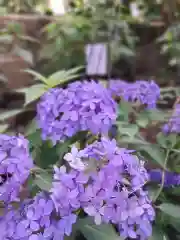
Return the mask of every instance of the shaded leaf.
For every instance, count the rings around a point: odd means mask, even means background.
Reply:
[[[32,52],[22,48],[17,45],[16,45],[14,49],[13,48],[13,53],[17,55],[23,59],[25,61],[31,65],[35,64],[34,63],[33,60],[33,56]]]
[[[178,196],[180,196],[180,187],[174,187],[170,189],[169,192],[171,194]]]
[[[164,203],[162,204],[158,207],[162,212],[163,212],[170,216],[174,217],[175,218],[180,218],[180,206],[174,204],[168,203]]]
[[[131,112],[135,112],[134,111],[131,104],[130,103],[125,101],[121,101],[119,105],[119,111],[118,118],[122,119],[126,121],[128,121],[129,117],[129,113]]]
[[[31,134],[35,132],[36,132],[37,128],[37,124],[35,119],[33,119],[27,126],[25,130],[25,134],[26,136]]]
[[[167,170],[164,166],[165,157],[165,153],[159,148],[155,145],[151,144],[148,145],[138,146],[138,149],[146,153],[148,156],[149,157],[148,160],[152,160],[157,163],[162,167],[163,167],[163,169]]]
[[[159,192],[159,187],[157,186],[152,186],[148,187],[148,192],[149,198],[153,201],[157,195],[158,190]]]
[[[0,133],[1,133],[5,132],[8,128],[8,124],[1,124],[0,127]]]
[[[15,116],[20,113],[23,112],[23,109],[18,109],[20,110],[13,110],[7,111],[0,113],[0,121],[3,121],[4,120],[12,117]]]
[[[50,142],[46,141],[41,145],[40,150],[37,161],[38,166],[39,166],[45,169],[50,165],[53,165],[58,162],[59,158],[59,156],[57,152],[57,145],[55,146],[51,146]]]
[[[97,225],[93,224],[92,218],[86,217],[88,218],[82,219],[80,220],[78,224],[78,228],[82,233],[87,240],[121,240],[123,239],[119,236],[117,234],[112,226],[112,225],[105,224]]]
[[[41,133],[40,130],[38,130],[34,132],[27,136],[27,138],[29,141],[30,148],[33,147],[37,148],[38,147],[42,145]]]
[[[154,226],[153,227],[153,231],[152,236],[148,239],[151,240],[168,240],[168,239],[163,230],[158,227]]]
[[[36,174],[34,179],[33,184],[35,184],[42,190],[49,191],[51,189],[52,185],[52,175],[45,172],[41,172],[40,174]]]

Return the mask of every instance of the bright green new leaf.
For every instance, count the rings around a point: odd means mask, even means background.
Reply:
[[[81,67],[77,67],[66,71],[65,70],[61,70],[54,73],[48,77],[47,81],[47,85],[51,88],[61,84],[67,83],[69,81],[79,76],[80,75],[76,73],[81,69],[83,68]]]
[[[25,105],[27,105],[35,101],[41,97],[47,90],[48,89],[46,89],[44,84],[37,84],[35,85],[34,85],[30,87],[18,90],[20,91],[18,92],[24,92],[26,96],[26,100]]]
[[[180,206],[174,204],[168,203],[165,203],[161,204],[158,208],[163,212],[166,214],[175,218],[178,218],[179,220],[180,216]]]
[[[46,84],[47,84],[47,79],[41,74],[35,71],[28,69],[23,71],[27,73],[28,73],[35,77],[35,80],[39,80]]]

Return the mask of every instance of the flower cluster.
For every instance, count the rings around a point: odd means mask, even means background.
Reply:
[[[55,210],[53,202],[46,193],[42,193],[37,195],[33,200],[27,200],[22,203],[18,209],[14,209],[12,208],[5,214],[0,219],[0,223],[1,235],[0,239],[23,240],[63,240],[65,235],[69,236],[71,232],[72,224],[76,222],[76,214],[71,214],[61,217],[57,216],[54,210]]]
[[[180,174],[175,173],[166,171],[165,173],[164,186],[167,187],[175,186],[180,185]],[[155,182],[161,184],[162,180],[162,170],[158,169],[153,170],[149,171],[150,180],[153,182]]]
[[[163,126],[163,132],[166,133],[180,133],[180,104],[176,104],[172,117],[169,119],[168,123]]]
[[[65,164],[60,167],[55,166],[52,187],[49,192],[40,192],[34,198],[23,200],[16,208],[10,204],[19,199],[22,186],[26,184],[31,170],[34,166],[28,150],[28,142],[24,137],[20,136],[15,137],[4,135],[0,135],[0,201],[6,202],[4,215],[0,217],[1,240],[63,240],[65,236],[70,236],[72,229],[72,225],[76,222],[78,214],[82,212],[87,215],[91,216],[94,220],[95,224],[108,223],[113,224],[123,238],[144,240],[150,238],[152,231],[152,223],[155,217],[155,213],[145,185],[149,180],[149,175],[144,167],[144,163],[137,158],[133,151],[118,147],[116,141],[101,136],[100,140],[96,141],[80,150],[74,145],[69,153],[64,156]],[[69,84],[67,88],[58,88],[52,89],[43,95],[37,107],[37,120],[38,126],[42,131],[42,137],[44,140],[49,139],[55,144],[59,141],[63,141],[81,131],[89,131],[93,134],[107,135],[116,120],[117,106],[110,93],[116,94],[117,89],[120,95],[127,101],[137,101],[149,108],[155,107],[157,99],[159,96],[159,89],[153,81],[149,83],[141,81],[131,84],[120,82],[114,88],[111,81],[110,91],[104,88],[101,84],[91,81],[78,82]]]
[[[153,81],[149,82],[145,81],[137,81],[134,83],[127,83],[120,80],[111,80],[110,83],[109,89],[112,95],[121,97],[127,101],[132,102],[139,102],[139,103],[144,105],[149,109],[155,108],[156,107],[156,103],[158,99],[160,96],[160,89],[157,84]]]
[[[126,91],[126,90],[130,84],[122,80],[114,79],[112,80],[110,80],[109,83],[109,90],[112,96],[115,97],[123,97],[125,95]]]
[[[2,201],[5,203],[9,203],[9,202],[18,200],[18,196],[22,186],[28,178],[30,171],[33,166],[33,162],[29,154],[28,143],[28,141],[22,136],[17,136],[19,137],[1,134],[0,137],[0,201]]]
[[[67,88],[65,89],[58,88],[49,90],[51,91],[45,93],[37,107],[37,121],[38,125],[42,130],[42,139],[51,139],[54,144],[58,141],[64,141],[67,137],[71,137],[80,131],[90,131],[94,134],[107,134],[110,128],[114,122],[116,118],[116,104],[110,95],[109,91],[100,84],[93,81],[89,82],[86,81],[82,82],[77,82],[69,84]]]
[[[71,155],[71,163],[76,162],[79,157],[84,165],[84,170],[71,170],[67,172],[65,167],[55,168],[54,180],[51,197],[56,207],[57,212],[61,215],[76,211],[81,207],[88,215],[93,216],[96,224],[100,224],[103,222],[115,224],[118,228],[121,236],[133,238],[146,239],[151,235],[152,230],[151,223],[154,219],[155,213],[147,194],[148,193],[142,189],[148,180],[148,175],[142,163],[134,156],[132,151],[117,147],[115,139],[111,141],[103,137],[101,141],[97,141],[78,152],[76,152],[74,147]],[[70,155],[68,155],[68,160],[70,159]],[[65,156],[65,160],[67,160],[67,156]]]

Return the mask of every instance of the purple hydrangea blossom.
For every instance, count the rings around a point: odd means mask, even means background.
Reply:
[[[53,198],[57,206],[64,209],[64,204],[68,206],[69,211],[75,210],[79,207],[83,208],[86,213],[94,218],[95,224],[100,224],[103,222],[116,224],[119,227],[120,235],[132,238],[146,239],[151,236],[152,228],[151,223],[154,219],[155,213],[150,200],[147,194],[143,189],[143,187],[149,179],[147,172],[144,167],[142,161],[139,161],[135,155],[133,155],[133,151],[118,147],[115,140],[111,141],[103,137],[101,141],[97,141],[83,149],[79,151],[79,155],[86,166],[85,172],[80,172],[77,175],[77,170],[69,173],[67,178],[67,173],[63,169],[57,170],[55,180],[59,179],[58,182],[54,181]],[[73,203],[75,203],[75,207],[71,205],[72,198],[70,198],[68,190],[70,187],[72,192],[76,188],[76,196],[73,194]],[[64,203],[65,200],[64,195],[66,191],[66,203]],[[78,180],[80,173],[81,175],[81,181]],[[63,175],[64,181],[60,180]],[[61,191],[65,187],[66,190]],[[69,186],[65,186],[66,183]]]
[[[130,84],[122,80],[117,80],[119,79],[113,80],[113,79],[109,81],[109,88],[108,88],[112,96],[117,97],[121,97],[125,95],[126,90]]]
[[[175,173],[166,171],[165,173],[165,177],[164,186],[167,187],[175,186],[180,185],[180,174]],[[161,184],[162,178],[162,170],[158,169],[153,169],[155,170],[150,170],[149,173],[150,179],[153,183],[154,182]]]
[[[116,117],[116,112],[117,108],[116,104],[110,95],[109,91],[100,84],[93,81],[89,82],[86,81],[82,82],[78,81],[68,85],[66,89],[59,88],[53,89],[43,95],[38,105],[37,110],[37,121],[38,125],[42,130],[42,135],[43,139],[51,139],[54,144],[58,141],[64,141],[66,138],[71,137],[75,134],[80,131],[90,131],[94,134],[106,134],[109,130],[112,125],[115,121]]]
[[[170,133],[180,133],[180,104],[176,104],[175,109],[172,116],[169,120],[168,123],[163,126],[163,129],[162,129],[165,134]]]
[[[112,95],[118,96],[121,97],[127,101],[132,102],[138,102],[146,106],[148,110],[149,109],[152,109],[156,107],[156,103],[158,99],[160,96],[160,89],[158,85],[153,81],[148,82],[146,81],[137,81],[134,83],[127,83],[120,80],[111,80],[110,83],[110,87],[109,89]]]
[[[34,199],[23,202],[18,209],[11,208],[4,216],[0,218],[1,237],[0,239],[23,240],[63,240],[65,235],[69,236],[72,230],[72,226],[76,221],[76,215],[71,213],[71,214],[62,217],[56,215],[54,206],[53,202],[46,193],[42,193],[37,195]]]
[[[31,157],[30,156],[28,148],[28,141],[22,136],[10,136],[2,134],[0,136],[0,193],[0,201],[2,201],[5,203],[9,203],[9,202],[18,200],[18,196],[20,192],[22,185],[24,184],[28,177],[33,166],[33,162]]]
[[[85,192],[84,191],[84,184],[86,184],[88,180],[88,175],[86,175],[80,172],[75,170],[70,170],[72,171],[68,172],[65,166],[61,166],[60,168],[54,167],[54,171],[55,171],[54,177],[53,186],[51,190],[51,197],[54,203],[57,212],[62,216],[67,215],[80,208],[81,205],[80,200],[81,193]]]

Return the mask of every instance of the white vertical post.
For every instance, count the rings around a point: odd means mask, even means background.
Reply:
[[[95,44],[87,44],[85,49],[86,59],[86,71],[87,75],[97,75],[101,76],[109,74],[108,73],[108,49],[107,44],[103,43],[97,43]]]

